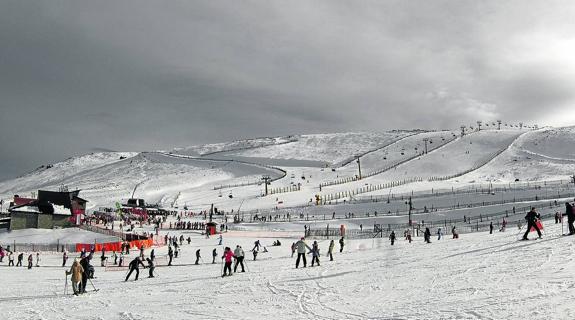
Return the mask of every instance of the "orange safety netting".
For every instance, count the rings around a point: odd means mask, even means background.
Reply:
[[[93,247],[95,251],[103,251],[101,250],[110,251],[121,251],[123,242],[118,242],[101,243],[91,244],[79,244],[81,243],[76,244],[76,252],[80,252],[83,248],[86,251],[90,251]],[[142,246],[145,248],[151,248],[154,244],[154,242],[151,238],[146,240],[139,240],[129,241],[130,248],[141,248]]]

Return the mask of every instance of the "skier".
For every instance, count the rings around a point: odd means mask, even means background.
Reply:
[[[214,248],[212,253],[213,259],[212,264],[215,264],[216,263],[215,260],[217,256],[217,253],[216,248]]]
[[[506,227],[507,223],[506,219],[504,218],[503,217],[501,227],[499,231],[501,232],[505,232]]]
[[[105,267],[105,263],[107,259],[107,257],[105,255],[105,249],[102,249],[101,258],[100,257],[101,261],[101,266],[104,267]]]
[[[319,255],[320,257],[320,250],[317,241],[313,241],[315,242],[312,244],[311,254],[312,252],[312,261],[311,265],[312,267],[314,266],[314,262],[317,262],[317,265],[320,266]]]
[[[28,269],[31,269],[33,265],[33,258],[32,254],[29,254],[28,259]]]
[[[222,235],[220,233],[219,237],[219,241],[218,245],[222,245],[223,239]]]
[[[234,255],[236,260],[235,262],[234,269],[234,273],[238,271],[237,270],[238,265],[241,265],[241,272],[245,272],[244,268],[244,264],[243,262],[245,254],[241,246],[237,245],[236,249],[234,251]]]
[[[128,280],[133,271],[136,271],[135,281],[137,281],[139,276],[139,265],[143,265],[141,266],[145,269],[146,268],[145,266],[140,259],[139,255],[138,257],[134,258],[129,264],[129,271],[126,277],[125,281],[129,281]]]
[[[459,236],[457,231],[455,225],[452,227],[452,231],[453,239],[458,239]]]
[[[112,257],[114,260],[114,265],[117,265],[118,261],[118,257],[115,251],[113,251],[112,256]]]
[[[144,258],[144,248],[143,244],[140,248],[140,255],[139,255],[141,260],[145,259]]]
[[[258,251],[254,249],[252,251],[253,257],[253,261],[256,261],[258,253]]]
[[[412,238],[411,229],[406,229],[405,234],[406,232],[406,238],[409,242],[410,243],[412,242]]]
[[[568,202],[566,202],[565,205],[566,209],[564,214],[561,216],[567,216],[568,222],[567,220],[568,224],[569,235],[571,235],[575,234],[575,229],[574,225],[575,219],[575,211],[572,205]]]
[[[253,247],[252,251],[255,250],[259,251],[260,247],[260,241],[258,240],[256,240],[254,244],[254,249]]]
[[[90,264],[90,258],[91,257],[87,256],[80,260],[80,266],[81,264],[83,270],[82,275],[80,291],[80,293],[85,293],[86,291],[86,286],[89,278],[94,276],[93,275],[93,271],[91,274],[90,269],[94,269],[93,268]]]
[[[330,242],[328,250],[328,256],[330,257],[330,261],[333,261],[333,251],[335,244],[334,240],[332,239]],[[292,256],[293,258],[293,253]]]
[[[294,241],[291,246],[291,251],[292,253],[291,254],[292,259],[296,250],[296,244]]]
[[[341,254],[344,248],[344,237],[342,236],[339,241],[340,247],[340,252]]]
[[[179,247],[178,246],[177,241],[174,241],[173,246],[174,244],[174,258],[178,258],[179,251]]]
[[[123,266],[124,258],[124,254],[125,253],[121,252],[119,258],[118,266],[121,267]]]
[[[66,271],[66,275],[72,275],[71,279],[73,292],[75,296],[81,293],[81,289],[82,275],[84,271],[82,267],[79,262],[78,258],[75,258],[73,263],[69,271]]]
[[[8,266],[14,266],[14,253],[12,251],[8,251]]]
[[[391,241],[391,245],[393,246],[396,238],[396,236],[394,232],[395,231],[392,231],[389,237],[390,241]]]
[[[148,264],[149,274],[149,278],[154,278],[154,273],[155,267],[153,259],[149,258],[146,258],[146,260]]]
[[[490,227],[490,234],[494,233],[493,232],[494,227],[492,221],[490,223],[489,229]]]
[[[66,265],[66,264],[68,257],[67,251],[64,251],[63,254],[62,258],[63,264],[62,262],[62,267],[65,267]]]
[[[168,249],[168,255],[169,259],[168,266],[171,266],[172,264],[173,254],[174,256],[173,250],[171,246],[169,246]]]
[[[538,235],[539,238],[543,238],[540,230],[536,223],[539,218],[540,220],[540,215],[535,211],[535,207],[532,207],[525,217],[525,220],[527,220],[527,229],[523,236],[522,240],[528,240],[528,235],[532,227],[537,231]]]
[[[442,229],[440,228],[437,229],[438,241],[441,240],[442,234]]]
[[[40,255],[38,251],[36,254],[36,267],[39,267],[40,257]]]
[[[155,249],[152,249],[150,253],[150,258],[153,262],[155,259]]]
[[[223,254],[222,259],[226,259],[225,260],[224,268],[222,276],[223,277],[227,275],[231,276],[232,274],[231,267],[232,263],[232,259],[234,256],[234,254],[229,247],[226,247]]]
[[[196,252],[196,259],[195,264],[198,265],[199,263],[200,258],[201,260],[200,249],[197,249]]]
[[[18,256],[18,261],[16,265],[18,268],[18,266],[22,266],[23,259],[24,253],[20,253]]]
[[[431,233],[428,227],[426,227],[424,234],[424,241],[427,243],[431,243],[430,239]]]
[[[305,239],[303,236],[297,243],[296,241],[296,246],[298,255],[296,261],[296,268],[298,268],[300,260],[300,258],[303,258],[303,262],[304,268],[305,268],[307,264],[305,255],[306,253],[306,248],[310,250],[312,249],[305,243]],[[341,245],[341,241],[340,239],[340,243]]]

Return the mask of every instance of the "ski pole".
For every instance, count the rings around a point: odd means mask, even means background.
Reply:
[[[98,290],[94,285],[91,279],[92,278],[88,278],[88,279],[94,290],[94,291],[98,291]]]

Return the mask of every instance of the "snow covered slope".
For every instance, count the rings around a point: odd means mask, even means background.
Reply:
[[[252,261],[249,251],[245,272],[222,278],[220,259],[214,265],[208,257],[214,247],[221,255],[223,246],[216,246],[217,239],[208,239],[192,234],[192,245],[184,244],[172,267],[166,267],[166,247],[156,249],[157,262],[156,278],[147,278],[148,269],[140,270],[140,280],[125,282],[126,268],[107,272],[94,261],[96,278],[92,284],[100,290],[75,298],[68,283],[68,296],[64,295],[65,268],[60,267],[60,255],[42,256],[42,267],[30,269],[0,266],[3,288],[0,292],[0,306],[5,319],[158,319],[159,315],[167,319],[363,319],[573,319],[575,312],[570,302],[575,298],[575,281],[570,274],[575,267],[573,237],[560,237],[561,226],[547,223],[543,240],[518,241],[517,228],[504,232],[468,234],[456,240],[447,238],[427,244],[419,237],[411,244],[400,237],[392,247],[387,239],[349,240],[342,254],[336,249],[333,262],[325,257],[330,240],[318,240],[321,251],[320,266],[310,267],[311,255],[306,268],[295,269],[295,257],[291,259],[289,246],[296,238],[282,238],[283,246],[270,247],[272,239],[260,239],[270,252],[258,254],[258,261]],[[243,237],[242,233],[232,232],[224,235],[224,246],[241,245],[247,252],[253,245],[255,238]],[[194,251],[201,249],[204,261],[194,266]],[[133,252],[127,262],[138,254]]]
[[[0,182],[0,197],[8,202],[16,193],[24,196],[39,189],[57,190],[60,185],[82,189],[82,196],[88,200],[91,208],[114,203],[134,195],[169,208],[173,205],[186,205],[196,210],[205,209],[212,203],[218,205],[221,210],[268,210],[276,207],[300,206],[312,203],[316,194],[334,194],[353,191],[369,186],[380,186],[388,183],[418,178],[424,182],[409,183],[393,190],[414,190],[459,187],[474,183],[529,181],[567,178],[575,172],[575,153],[572,147],[575,137],[575,127],[547,128],[534,131],[512,129],[496,130],[492,129],[469,133],[461,138],[456,131],[394,131],[378,133],[341,133],[262,138],[178,149],[167,152],[131,153],[97,153],[69,159],[48,168],[42,168],[16,179]],[[263,175],[275,179],[269,187],[273,196],[263,196],[264,186],[260,183]],[[358,164],[352,160],[356,155],[360,155],[362,173],[365,179],[358,181],[349,180],[358,175]],[[373,195],[389,194],[389,187],[366,193]],[[446,181],[425,181],[436,176]],[[429,154],[422,154],[425,148],[424,138],[427,142]],[[324,186],[334,181],[339,181],[337,185]]]

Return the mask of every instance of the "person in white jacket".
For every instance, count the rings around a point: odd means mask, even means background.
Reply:
[[[303,267],[305,268],[307,264],[306,257],[305,258],[306,250],[312,250],[310,249],[312,248],[305,243],[305,239],[303,236],[297,243],[296,241],[296,246],[298,255],[296,261],[296,268],[300,267],[299,266],[300,260],[303,256]]]
[[[237,246],[234,251],[234,255],[236,260],[235,263],[234,270],[234,274],[236,271],[239,263],[240,266],[241,264],[241,272],[245,272],[243,260],[244,260],[245,254],[241,246],[237,245]]]

